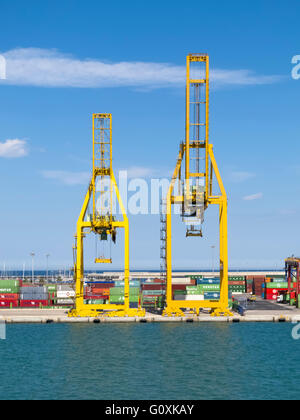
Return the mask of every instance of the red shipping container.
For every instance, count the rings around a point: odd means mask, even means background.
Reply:
[[[93,289],[96,288],[106,288],[104,289],[110,288],[116,286],[112,283],[106,283],[104,282],[100,284],[101,283],[99,283],[92,285],[87,286],[90,287]]]
[[[165,285],[157,284],[145,284],[143,285],[142,286],[142,290],[163,290],[165,289]]]
[[[0,307],[18,307],[19,305],[19,304],[18,300],[14,300],[0,299]]]
[[[19,299],[19,295],[17,294],[0,294],[0,300],[17,300]]]
[[[278,294],[267,294],[266,296],[266,300],[272,300],[276,301],[277,300]]]
[[[20,303],[20,307],[36,307],[45,306],[49,306],[49,301],[47,300],[35,300],[37,301],[29,300],[21,300]]]
[[[83,299],[92,300],[104,299],[104,300],[109,298],[109,296],[105,295],[98,295],[88,294],[83,297],[85,298]]]
[[[266,289],[266,295],[278,294],[279,293],[279,289]]]
[[[244,281],[228,281],[228,285],[243,285],[241,286],[245,285],[245,282]]]
[[[267,293],[268,295],[268,293],[271,294],[275,294],[280,292],[284,292],[288,290],[287,288],[267,288],[269,289],[265,289]]]
[[[175,284],[177,285],[172,285],[172,289],[173,291],[176,290],[186,290],[186,286],[188,285],[182,284]]]

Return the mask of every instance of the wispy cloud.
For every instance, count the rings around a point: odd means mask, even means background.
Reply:
[[[260,199],[263,197],[263,193],[259,192],[261,193],[258,193],[251,195],[243,197],[243,200],[247,201],[251,201],[255,200]]]
[[[5,143],[0,143],[0,157],[7,158],[19,158],[28,155],[28,150],[27,143],[25,140],[15,139],[9,139],[4,142]]]
[[[232,182],[239,183],[243,182],[247,180],[255,177],[256,175],[256,174],[249,172],[231,172],[230,176],[229,177]]]
[[[3,53],[7,66],[7,79],[0,82],[1,84],[22,85],[45,87],[66,87],[89,88],[119,87],[126,86],[138,88],[154,88],[174,86],[183,86],[185,82],[185,67],[167,63],[141,62],[122,62],[112,63],[104,60],[90,59],[79,59],[70,55],[61,53],[56,50],[52,50],[33,48],[15,49]],[[277,82],[282,77],[275,75],[259,75],[252,71],[247,69],[228,70],[224,69],[212,69],[211,74],[212,84],[216,86],[249,85],[257,85]]]
[[[83,185],[87,185],[91,177],[91,173],[87,172],[76,172],[64,171],[48,170],[46,171],[42,171],[42,176],[47,179],[50,179],[55,180],[62,184],[70,186]]]
[[[287,216],[291,216],[297,214],[297,210],[293,209],[281,209],[279,212],[280,215]]]
[[[133,166],[125,169],[121,169],[122,172],[126,172],[128,178],[159,178],[170,177],[171,173],[172,172],[164,168],[142,167],[144,166]]]
[[[76,172],[60,170],[46,170],[41,172],[42,176],[46,179],[54,180],[61,184],[69,186],[84,185],[88,185],[89,182],[92,176],[92,172],[83,171],[81,172]],[[120,177],[124,177],[124,171],[128,179],[128,180],[136,178],[143,179],[147,179],[153,178],[153,179],[169,177],[170,175],[167,170],[148,167],[133,166],[128,168],[114,171],[117,179],[117,183]]]

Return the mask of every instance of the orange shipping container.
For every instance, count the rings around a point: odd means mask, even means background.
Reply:
[[[105,295],[109,296],[110,292],[110,289],[98,288],[93,288],[91,292],[92,294],[99,295]]]
[[[0,300],[18,300],[19,298],[19,294],[0,294]]]

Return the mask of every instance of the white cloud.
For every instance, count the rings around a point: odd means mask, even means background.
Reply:
[[[57,181],[65,185],[71,186],[80,185],[88,185],[88,183],[91,177],[91,173],[87,172],[79,172],[61,171],[49,170],[47,171],[43,171],[42,174],[44,178],[48,179],[52,179]]]
[[[251,201],[255,200],[260,199],[263,197],[263,193],[257,193],[255,194],[243,197],[243,200],[247,201]]]
[[[185,82],[185,66],[164,63],[144,62],[125,62],[111,63],[104,60],[90,59],[79,59],[70,55],[61,53],[55,50],[31,48],[9,50],[3,54],[7,64],[7,79],[0,82],[4,84],[37,86],[44,87],[70,87],[85,88],[118,87],[127,86],[139,88],[153,88],[173,86],[183,86]],[[281,77],[273,75],[268,76],[255,74],[252,70],[232,70],[212,69],[211,74],[212,84],[216,86],[237,85],[256,85],[277,82]]]
[[[4,142],[5,143],[0,143],[0,157],[9,158],[18,158],[26,156],[28,153],[27,144],[25,140],[15,139],[9,139]]]
[[[230,177],[230,181],[238,183],[243,182],[256,176],[254,173],[248,172],[231,172]]]

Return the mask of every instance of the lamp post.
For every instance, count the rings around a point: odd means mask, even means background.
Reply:
[[[48,261],[50,254],[46,254],[47,264],[47,269],[46,274],[47,282],[48,284]]]
[[[30,254],[32,258],[32,285],[34,282],[34,260],[35,254],[36,253],[32,252]]]

